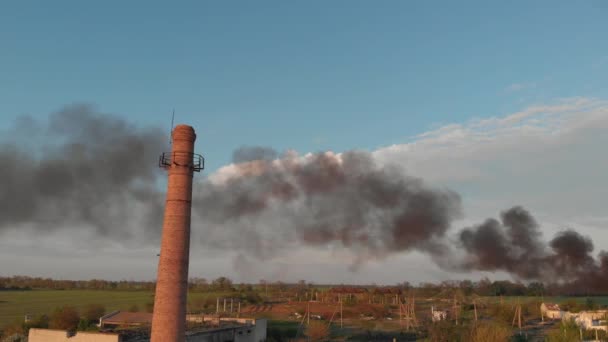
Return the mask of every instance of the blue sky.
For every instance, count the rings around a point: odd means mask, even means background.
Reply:
[[[280,150],[294,149],[301,153],[320,151],[370,150],[379,163],[396,163],[429,183],[453,188],[463,196],[464,219],[454,223],[448,235],[518,204],[528,208],[541,223],[545,240],[567,226],[592,237],[597,251],[608,247],[605,174],[608,170],[605,154],[608,126],[608,2],[600,0],[578,1],[258,1],[183,1],[177,3],[148,1],[0,1],[0,135],[23,113],[44,121],[48,114],[72,103],[92,103],[102,112],[115,113],[138,125],[154,125],[169,129],[172,108],[176,110],[176,122],[193,125],[198,132],[197,151],[205,155],[210,177],[230,175],[232,150],[244,145],[267,146]],[[211,250],[203,241],[211,228],[200,220],[193,229],[191,275],[211,278],[227,275],[240,281],[309,279],[318,282],[369,283],[419,282],[482,277],[482,272],[464,275],[440,268],[424,255],[408,253],[369,263],[361,273],[347,270],[353,256],[338,248],[312,249],[302,248],[262,263],[252,262],[250,273],[243,274],[234,268],[234,250]],[[73,278],[154,279],[157,248],[134,241],[101,241],[85,229],[34,234],[22,228],[3,233],[0,243],[0,269],[7,273]],[[504,274],[490,274],[491,278],[509,277]],[[399,267],[401,273],[385,272]]]
[[[604,35],[608,30],[608,5],[599,0],[582,2],[558,1],[461,1],[457,2],[419,1],[314,1],[296,2],[274,1],[197,1],[176,3],[148,1],[115,1],[93,2],[72,1],[4,2],[0,5],[0,127],[8,126],[20,113],[43,117],[71,102],[95,103],[101,111],[117,113],[137,123],[169,126],[171,109],[177,110],[177,121],[193,124],[199,133],[198,149],[206,155],[210,170],[229,162],[232,150],[241,145],[267,145],[281,150],[292,148],[299,151],[367,149],[408,141],[411,137],[441,124],[510,113],[524,106],[557,98],[580,96],[607,98],[608,50]]]

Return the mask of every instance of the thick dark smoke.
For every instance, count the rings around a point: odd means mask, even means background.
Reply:
[[[66,227],[76,227],[93,229],[99,234],[118,240],[132,233],[136,227],[145,228],[139,239],[144,239],[148,236],[157,236],[161,226],[163,196],[157,189],[158,170],[154,166],[159,154],[166,142],[164,135],[157,129],[140,129],[115,116],[97,113],[92,107],[84,105],[72,105],[50,115],[48,122],[40,122],[27,118],[21,118],[17,128],[0,145],[0,178],[2,182],[0,189],[0,230],[26,226],[45,232],[49,230]],[[44,146],[32,146],[31,140],[43,141]]]
[[[502,213],[499,220],[489,219],[477,226],[464,229],[459,233],[458,245],[449,244],[446,235],[452,221],[460,215],[460,197],[450,190],[430,188],[419,179],[407,176],[400,168],[377,165],[370,153],[353,151],[337,155],[330,153],[319,153],[301,157],[288,154],[283,158],[271,159],[278,154],[268,149],[243,149],[238,151],[247,162],[239,163],[219,172],[223,176],[222,180],[207,180],[199,187],[195,201],[195,210],[208,229],[202,241],[211,246],[247,252],[261,258],[281,252],[302,244],[321,247],[338,246],[351,250],[355,256],[355,265],[371,258],[385,257],[390,254],[414,250],[426,252],[442,266],[454,270],[506,271],[518,279],[572,282],[589,282],[593,278],[606,279],[608,275],[599,276],[608,266],[608,257],[603,252],[598,261],[592,256],[593,245],[590,240],[571,230],[564,230],[548,243],[544,242],[539,225],[532,215],[522,207],[514,207]],[[458,261],[459,250],[465,252],[464,260]],[[261,156],[262,160],[253,160],[252,156]]]
[[[539,225],[529,212],[518,206],[501,213],[499,220],[489,219],[479,225],[459,231],[457,244],[450,243],[448,236],[451,223],[461,215],[461,197],[451,190],[431,187],[418,178],[408,176],[400,167],[377,163],[369,152],[357,151],[335,154],[328,152],[299,156],[294,153],[279,154],[270,148],[239,148],[233,155],[234,163],[212,174],[210,178],[197,177],[193,198],[193,234],[206,250],[219,251],[223,250],[236,251],[239,256],[234,262],[241,269],[250,268],[243,262],[252,256],[262,259],[291,252],[301,245],[349,250],[354,256],[353,265],[359,265],[367,260],[414,250],[425,252],[440,264],[453,270],[505,271],[520,279],[556,280],[593,289],[605,289],[608,282],[608,253],[602,252],[595,259],[593,241],[571,230],[564,230],[547,243],[543,239]],[[38,234],[59,228],[86,229],[116,241],[123,241],[131,237],[146,242],[157,240],[161,228],[164,198],[162,182],[165,176],[156,166],[159,153],[167,148],[167,139],[160,129],[142,129],[114,116],[99,113],[89,106],[74,105],[52,114],[47,123],[21,117],[13,131],[4,135],[0,147],[0,180],[0,232],[12,229],[35,229]]]
[[[195,209],[204,223],[210,226],[209,234],[202,239],[210,245],[244,249],[260,256],[271,254],[282,247],[300,244],[319,246],[336,245],[348,248],[369,257],[378,256],[415,249],[426,250],[433,249],[443,238],[453,219],[461,214],[460,197],[448,189],[435,189],[426,185],[419,179],[407,176],[401,169],[377,165],[369,152],[353,151],[337,155],[330,153],[319,153],[302,157],[288,154],[280,159],[265,159],[236,164],[231,171],[225,171],[227,178],[219,182],[208,180],[195,192]],[[274,156],[278,154],[268,149],[240,149],[237,155]]]
[[[540,276],[541,268],[532,260],[538,260],[544,256],[545,252],[540,239],[541,234],[538,225],[533,217],[524,209],[520,207],[515,207],[500,214],[502,222],[492,219],[488,219],[482,224],[474,228],[464,229],[460,234],[460,240],[465,250],[469,253],[469,257],[465,264],[465,268],[484,270],[505,270],[524,278],[536,278]]]
[[[565,230],[559,233],[547,244],[542,242],[539,226],[529,212],[520,207],[515,207],[501,213],[501,222],[494,219],[489,219],[476,227],[464,229],[459,235],[460,241],[467,254],[466,260],[462,266],[467,270],[506,271],[521,279],[529,280],[536,279],[580,283],[586,288],[597,289],[601,287],[606,288],[608,260],[607,254],[601,251],[599,261],[592,256],[594,248],[592,241],[572,230]]]

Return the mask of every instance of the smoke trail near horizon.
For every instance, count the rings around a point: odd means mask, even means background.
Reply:
[[[519,279],[557,280],[604,289],[608,281],[608,253],[602,252],[595,259],[593,241],[572,230],[565,230],[546,243],[543,239],[539,224],[527,210],[517,206],[502,212],[499,219],[488,219],[481,224],[458,231],[450,230],[453,221],[462,216],[461,197],[452,190],[434,187],[407,173],[396,165],[378,163],[370,152],[348,151],[343,153],[321,152],[301,156],[289,151],[281,154],[268,147],[242,147],[233,152],[233,163],[205,178],[196,179],[193,195],[193,232],[202,238],[193,241],[215,251],[239,251],[235,267],[242,270],[250,266],[241,265],[246,256],[263,259],[282,255],[302,246],[326,249],[338,248],[350,251],[354,258],[351,266],[414,250],[426,253],[440,266],[452,271],[505,271]],[[9,229],[27,225],[39,233],[61,228],[88,229],[96,234],[118,241],[136,239],[149,244],[158,239],[162,223],[164,193],[159,184],[165,176],[156,166],[159,153],[166,149],[167,139],[159,128],[141,128],[115,116],[99,113],[92,106],[72,105],[52,114],[46,123],[22,117],[9,135],[12,140],[0,141],[0,157],[4,164],[0,171],[0,234]],[[457,244],[450,242],[450,233],[457,233]]]
[[[606,288],[608,281],[608,256],[605,251],[600,252],[597,261],[593,255],[594,247],[590,238],[583,236],[571,229],[566,229],[558,233],[547,244],[541,240],[542,235],[538,224],[531,214],[519,205],[501,213],[501,221],[494,219],[489,219],[477,226],[463,229],[459,234],[459,240],[466,253],[465,259],[460,266],[462,270],[505,271],[520,279],[527,280],[538,280],[561,281],[592,290],[598,291]]]

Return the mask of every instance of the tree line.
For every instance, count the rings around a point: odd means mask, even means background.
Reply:
[[[402,292],[414,291],[420,296],[436,296],[447,290],[460,290],[464,295],[495,296],[546,296],[569,295],[599,295],[595,293],[591,293],[580,287],[575,288],[554,283],[533,282],[525,283],[517,281],[503,280],[490,281],[487,277],[477,281],[466,280],[456,281],[445,281],[437,283],[424,282],[415,286],[408,282],[399,283],[394,286],[364,285],[356,286],[371,292],[376,288],[395,288]],[[0,277],[0,291],[15,290],[47,289],[56,290],[109,290],[132,291],[153,291],[155,287],[155,281],[141,281],[125,280],[115,281],[99,279],[83,280],[60,280],[49,278],[22,276]],[[279,281],[273,282],[262,280],[255,284],[235,284],[230,278],[222,276],[212,280],[196,277],[189,279],[189,290],[202,292],[211,291],[257,291],[268,295],[280,293],[287,294],[302,294],[313,289],[319,291],[345,285],[319,285],[301,280],[296,283],[287,283]]]
[[[70,331],[98,331],[97,324],[99,320],[106,312],[105,306],[98,304],[90,304],[80,311],[73,307],[69,306],[65,306],[57,308],[49,315],[45,314],[30,318],[28,321],[16,321],[4,327],[0,332],[0,337],[5,338],[11,338],[17,341],[24,340],[27,335],[30,328],[46,328]]]

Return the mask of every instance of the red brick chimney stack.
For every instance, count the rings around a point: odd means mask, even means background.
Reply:
[[[201,159],[199,155],[194,155],[194,144],[196,135],[192,127],[185,125],[177,125],[172,133],[172,151],[161,156],[160,165],[168,170],[168,183],[159,262],[152,323],[151,342],[185,342],[186,303],[187,299],[191,212],[192,188],[193,172],[202,169],[201,164],[197,164],[197,156]]]

